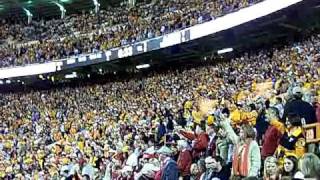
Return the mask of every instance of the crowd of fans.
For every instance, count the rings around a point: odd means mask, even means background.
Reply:
[[[79,179],[130,180],[134,179],[141,180],[147,179],[166,180],[188,179],[197,180],[222,179],[290,179],[319,178],[320,162],[318,157],[319,147],[317,143],[307,143],[303,125],[320,122],[320,35],[315,35],[307,40],[284,47],[254,54],[244,54],[242,57],[214,65],[151,75],[142,79],[134,79],[79,87],[16,93],[0,94],[0,179]]]
[[[34,22],[28,25],[24,23],[11,24],[4,20],[0,25],[0,39],[4,42],[0,48],[0,67],[4,67],[22,65],[33,63],[38,63],[65,58],[83,53],[91,53],[96,51],[109,49],[155,37],[184,28],[211,20],[217,17],[256,3],[261,0],[223,0],[219,1],[207,0],[174,0],[164,1],[154,1],[150,4],[140,4],[133,8],[118,7],[101,10],[99,15],[92,13],[84,13],[80,15],[69,16],[64,19]]]

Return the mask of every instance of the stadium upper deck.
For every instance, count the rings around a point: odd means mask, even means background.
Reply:
[[[28,25],[24,22],[11,24],[5,20],[0,27],[0,34],[3,44],[0,48],[0,67],[16,66],[25,64],[46,62],[51,60],[64,58],[83,53],[89,53],[129,44],[146,39],[155,37],[180,29],[188,27],[211,20],[217,17],[253,4],[260,0],[241,0],[219,1],[208,1],[190,0],[186,1],[174,0],[168,1],[156,1],[149,4],[141,4],[137,7],[131,8],[116,7],[111,9],[101,10],[99,14],[89,13],[85,13],[74,16],[67,16],[63,19],[56,20],[40,21],[31,21]]]

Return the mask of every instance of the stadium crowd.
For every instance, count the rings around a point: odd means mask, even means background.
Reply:
[[[46,21],[35,21],[27,25],[22,22],[11,23],[4,20],[0,24],[0,40],[4,42],[0,48],[0,67],[4,67],[22,65],[33,63],[40,63],[69,57],[84,53],[92,53],[101,50],[109,49],[155,37],[184,28],[211,20],[215,18],[253,4],[261,0],[225,0],[221,1],[203,0],[176,0],[162,1],[154,1],[150,4],[140,4],[133,8],[128,9],[121,6],[102,10],[98,15],[91,13],[84,13],[80,15],[76,15],[68,16],[64,19],[57,19]]]
[[[320,34],[301,42],[279,49],[265,50],[258,53],[244,54],[242,57],[214,65],[167,72],[163,74],[154,74],[144,78],[78,87],[27,92],[0,94],[0,178],[5,179],[65,179],[146,180],[150,179],[163,180],[190,179],[194,180],[225,179],[290,179],[319,178],[320,162],[318,157],[319,147],[317,143],[307,143],[303,125],[320,122]]]

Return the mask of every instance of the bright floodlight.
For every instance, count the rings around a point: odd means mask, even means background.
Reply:
[[[68,79],[76,78],[77,77],[77,73],[75,72],[71,73],[73,74],[69,74],[65,75],[65,78]]]
[[[230,52],[234,51],[233,50],[233,48],[227,48],[219,50],[218,51],[217,53],[219,54],[222,54]]]
[[[137,65],[136,68],[139,69],[143,69],[151,67],[150,66],[150,64],[144,64],[140,65]]]

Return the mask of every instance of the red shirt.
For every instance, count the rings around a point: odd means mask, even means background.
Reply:
[[[274,153],[277,147],[278,147],[279,141],[282,136],[281,132],[275,127],[273,126],[269,126],[265,133],[264,138],[264,142],[263,142],[261,154],[263,159],[264,159],[269,156],[272,156]]]
[[[182,150],[179,155],[177,162],[178,167],[180,172],[182,176],[186,176],[190,175],[190,169],[192,162],[192,156],[190,151],[186,150]]]

